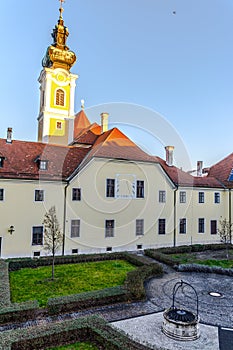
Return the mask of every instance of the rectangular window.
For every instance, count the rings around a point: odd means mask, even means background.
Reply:
[[[138,244],[140,245],[137,245],[137,250],[142,250],[143,247],[142,244]]]
[[[114,220],[106,220],[105,223],[105,237],[114,237]]]
[[[137,219],[136,222],[136,236],[139,236],[144,234],[144,220],[142,219]]]
[[[180,203],[186,203],[186,192],[184,191],[180,191]]]
[[[204,203],[204,192],[199,192],[199,203]]]
[[[166,219],[159,219],[158,228],[158,234],[165,234],[166,232]]]
[[[72,191],[72,200],[75,201],[80,201],[81,199],[81,188],[73,188]]]
[[[0,157],[0,168],[3,168],[4,162],[5,157],[4,159],[4,157]]]
[[[215,192],[214,195],[214,203],[215,203],[219,204],[220,202],[220,193],[219,192]]]
[[[106,247],[106,252],[112,252],[112,247]]]
[[[115,195],[115,179],[107,179],[106,182],[106,197],[113,197],[114,199]]]
[[[217,220],[211,220],[210,223],[211,236],[213,234],[217,234]]]
[[[161,203],[165,203],[166,201],[166,191],[162,190],[160,191],[159,192],[159,202]]]
[[[74,219],[76,220],[71,220],[71,236],[72,238],[79,237],[80,237],[80,219]]]
[[[35,190],[35,201],[44,201],[44,190]]]
[[[137,180],[137,185],[136,198],[144,198],[144,181],[140,180]]]
[[[43,245],[43,226],[33,226],[32,231],[32,245]]]
[[[199,218],[198,221],[198,233],[204,233],[205,231],[205,219],[203,218]]]
[[[0,201],[3,201],[4,199],[4,189],[0,189]]]
[[[181,220],[180,218],[179,225],[179,233],[182,234],[186,234],[186,218],[182,218]]]
[[[42,170],[47,170],[48,168],[48,161],[46,160],[40,160],[39,163],[39,169]]]
[[[78,249],[74,248],[76,249],[72,249],[72,254],[78,254]]]

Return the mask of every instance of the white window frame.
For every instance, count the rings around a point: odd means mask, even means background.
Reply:
[[[79,238],[80,236],[80,219],[71,219],[71,226],[70,237],[73,238]]]
[[[39,246],[37,245],[41,246],[43,245],[44,233],[44,229],[43,225],[36,225],[38,226],[33,226],[32,229],[32,246]],[[35,232],[34,234],[34,229],[37,228],[42,228],[42,232],[36,234],[39,235],[37,234],[42,234],[42,242],[38,244],[38,243],[33,243]],[[36,241],[38,242],[38,240]]]
[[[220,204],[220,192],[215,192],[214,195],[214,203],[216,204]]]
[[[182,204],[186,203],[186,191],[180,191],[180,198],[179,199],[180,203],[184,203]]]
[[[166,191],[164,190],[159,190],[159,203],[166,203]]]
[[[115,220],[111,219],[106,219],[105,222],[105,238],[110,238],[114,237],[115,233]],[[108,226],[108,223],[109,225],[111,221],[112,225],[113,226]]]
[[[186,234],[187,232],[187,219],[185,218],[180,218],[179,221],[179,234]],[[183,226],[180,225],[183,225],[184,229],[183,231],[185,232],[181,232],[181,227]]]
[[[45,191],[42,189],[35,189],[34,196],[34,201],[37,202],[44,202],[45,196]],[[37,192],[38,194],[39,197],[37,197]],[[43,198],[41,199],[36,199],[38,198]],[[40,197],[41,195],[42,193],[42,197]]]
[[[136,236],[143,236],[144,234],[144,219],[136,219],[136,223],[135,232]]]
[[[198,234],[204,234],[205,232],[205,218],[198,218]],[[203,229],[204,230],[200,230],[201,220],[204,220],[202,221]]]

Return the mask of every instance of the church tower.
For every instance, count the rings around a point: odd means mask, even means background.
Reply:
[[[40,107],[38,119],[38,141],[48,143],[67,145],[73,140],[74,103],[75,87],[76,86],[75,82],[78,77],[77,75],[71,73],[70,70],[76,60],[76,56],[74,52],[70,51],[66,44],[66,41],[69,34],[68,29],[64,24],[63,15],[63,8],[62,6],[63,0],[61,0],[60,14],[58,23],[52,31],[53,44],[49,46],[42,61],[43,68],[38,79],[40,84]]]

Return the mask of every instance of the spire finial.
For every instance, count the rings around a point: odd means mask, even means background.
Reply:
[[[83,109],[84,111],[85,107],[85,100],[83,99],[81,99],[81,109]]]
[[[62,6],[64,5],[62,4],[66,1],[64,0],[59,0],[60,4],[60,9],[59,7],[60,15],[60,19],[63,19],[62,14],[64,10]]]

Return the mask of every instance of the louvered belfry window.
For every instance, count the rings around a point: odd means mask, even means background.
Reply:
[[[64,106],[65,98],[65,94],[63,90],[62,89],[58,89],[56,92],[56,105],[63,106]]]

